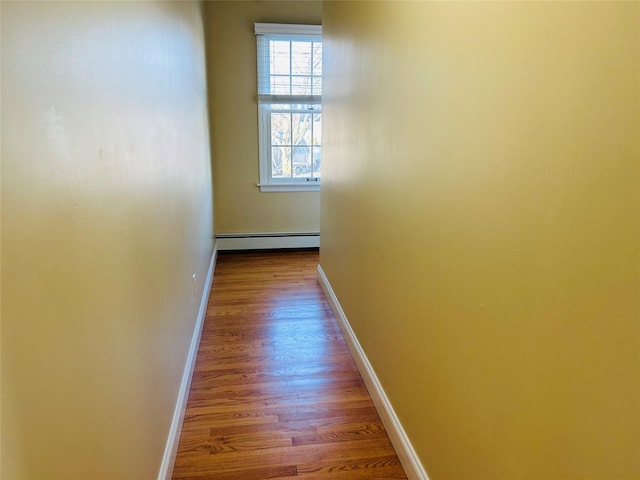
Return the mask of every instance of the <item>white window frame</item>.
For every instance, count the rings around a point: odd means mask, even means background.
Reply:
[[[273,178],[271,172],[272,165],[271,152],[271,113],[276,110],[272,110],[271,105],[278,102],[287,103],[294,101],[299,104],[314,105],[311,110],[285,110],[286,112],[299,113],[317,112],[322,114],[321,101],[321,95],[301,95],[297,96],[291,95],[267,95],[258,93],[259,145],[260,191],[265,192],[320,191],[321,178]],[[303,38],[316,37],[321,41],[322,35],[322,25],[316,25],[254,23],[254,31],[256,35],[279,36],[290,39],[296,36]],[[265,53],[258,51],[258,58]],[[260,75],[258,71],[258,82],[260,82]],[[262,91],[258,84],[258,92]]]

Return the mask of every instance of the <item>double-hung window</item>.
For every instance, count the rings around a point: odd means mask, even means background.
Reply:
[[[320,186],[322,113],[321,108],[322,82],[322,27],[318,25],[300,25],[255,23],[254,27],[257,41],[260,180],[261,191],[293,191],[318,190]]]

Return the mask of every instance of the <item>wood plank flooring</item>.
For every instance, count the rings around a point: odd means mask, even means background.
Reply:
[[[175,480],[217,479],[222,480],[287,479],[298,477],[308,480],[323,479],[394,479],[406,477],[316,279],[317,251],[224,254],[219,255],[173,474]]]

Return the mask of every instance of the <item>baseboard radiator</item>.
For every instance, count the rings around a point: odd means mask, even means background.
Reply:
[[[281,249],[302,248],[319,248],[320,232],[276,232],[274,233],[228,233],[216,235],[216,240],[219,251],[242,250]]]

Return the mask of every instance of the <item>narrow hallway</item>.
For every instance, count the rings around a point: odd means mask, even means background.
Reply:
[[[335,478],[362,479],[406,478],[403,470],[316,279],[317,251],[221,254],[218,259],[173,475],[173,479],[240,479],[244,480],[301,477],[307,479]]]

